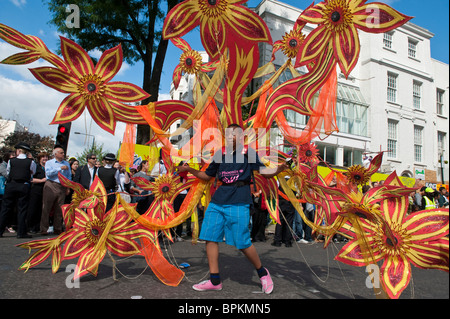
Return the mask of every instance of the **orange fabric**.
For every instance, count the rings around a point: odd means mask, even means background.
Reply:
[[[119,162],[121,163],[125,163],[128,167],[129,165],[130,167],[133,162],[135,144],[136,136],[136,126],[133,124],[127,123],[126,126],[119,156]]]
[[[303,131],[296,130],[289,125],[282,111],[276,114],[276,121],[278,126],[287,140],[292,144],[297,145],[307,143],[316,137],[321,138],[322,134],[329,135],[334,131],[338,132],[338,129],[336,121],[336,109],[337,87],[337,75],[336,68],[333,68],[329,78],[323,86],[320,93],[319,98],[313,113]]]
[[[184,276],[184,272],[179,269],[171,264],[166,260],[162,254],[156,247],[149,239],[145,237],[141,239],[143,248],[142,249],[142,253],[146,259],[147,263],[157,277],[165,284],[169,286],[178,286]]]

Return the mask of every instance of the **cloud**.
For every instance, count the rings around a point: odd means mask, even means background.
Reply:
[[[11,0],[9,1],[15,5],[15,6],[20,8],[26,5],[27,1],[28,0]]]
[[[21,124],[27,127],[30,132],[37,133],[43,136],[56,136],[57,129],[57,125],[50,125],[59,106],[62,101],[67,95],[56,91],[41,84],[23,80],[14,80],[0,74],[0,116],[5,119],[17,120]],[[86,110],[76,121],[72,122],[71,134],[68,147],[68,155],[73,156],[77,154],[81,154],[85,148],[90,147],[92,143],[92,136],[87,139],[85,135],[75,135],[74,132],[78,132],[95,136],[95,143],[98,145],[103,144],[103,150],[116,153],[125,130],[125,124],[121,123],[117,124],[115,136],[106,132],[99,127],[92,119]]]

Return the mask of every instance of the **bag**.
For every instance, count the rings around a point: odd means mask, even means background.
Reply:
[[[0,176],[0,195],[4,195],[5,191],[6,179],[4,176]]]

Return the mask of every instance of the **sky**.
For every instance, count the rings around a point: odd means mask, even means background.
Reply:
[[[34,78],[29,69],[48,65],[45,61],[40,60],[29,65],[23,66],[14,66],[0,65],[0,116],[4,119],[16,120],[33,132],[43,136],[56,135],[57,125],[48,125],[52,120],[59,105],[67,95],[49,88],[39,82]],[[383,1],[402,13],[414,17],[411,22],[424,28],[435,34],[431,42],[431,54],[433,58],[449,64],[449,0],[387,0]],[[41,38],[52,52],[56,52],[59,45],[59,34],[54,26],[49,24],[51,16],[47,8],[41,0],[0,0],[0,22],[9,26],[25,34],[29,34]],[[104,151],[115,153],[118,149],[125,129],[125,124],[121,123],[117,124],[115,135],[103,131],[90,117],[86,110],[72,125],[71,136],[69,140],[68,155],[73,156],[82,153],[84,149],[92,144],[94,136],[96,144],[103,144]],[[160,100],[168,99],[173,71],[178,63],[181,51],[170,43],[162,76],[160,91]],[[123,81],[142,86],[142,62],[130,66],[124,62],[120,71],[112,81]],[[22,51],[0,40],[0,60]],[[184,38],[195,50],[203,50],[197,29]],[[312,2],[303,0],[284,0],[283,2],[301,9],[307,8]],[[259,5],[260,0],[251,0],[247,2],[250,8]],[[90,52],[90,55],[99,58],[102,52]],[[82,133],[77,135],[73,132]]]

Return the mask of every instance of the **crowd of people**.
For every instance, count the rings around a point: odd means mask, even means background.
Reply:
[[[129,172],[122,167],[113,154],[106,154],[101,160],[94,154],[87,154],[86,164],[81,166],[79,160],[72,158],[67,161],[63,149],[56,146],[52,154],[40,153],[33,159],[29,145],[20,142],[16,147],[16,151],[8,151],[3,154],[0,164],[0,183],[6,182],[0,194],[0,235],[6,232],[17,233],[18,238],[30,238],[34,234],[46,235],[50,233],[60,234],[64,229],[61,206],[71,202],[73,191],[62,186],[58,177],[59,173],[89,189],[95,176],[99,176],[108,192],[107,211],[114,205],[115,195],[111,194],[118,192],[128,202],[137,204],[136,210],[141,214],[145,213],[150,206],[154,198],[150,192],[141,188],[132,181],[131,177],[141,177],[151,181],[167,172],[160,157],[151,171],[147,160],[142,161],[138,167],[132,167]],[[263,194],[255,189],[252,193],[253,204],[251,210],[250,229],[252,242],[266,242],[268,233],[273,233],[273,246],[278,247],[282,246],[291,247],[293,242],[302,243],[311,243],[323,240],[323,236],[314,233],[301,217],[289,201],[280,196],[279,203],[281,224],[271,227],[275,223],[270,217]],[[424,186],[410,194],[408,212],[439,208],[447,208],[449,204],[448,192],[445,187],[435,190],[429,187]],[[173,230],[174,241],[181,241],[192,236],[191,218]],[[310,221],[314,221],[316,209],[315,205],[308,203],[302,203],[303,212]],[[184,190],[175,198],[174,207],[175,213],[179,210],[188,190]],[[196,217],[201,225],[204,215],[204,196],[198,204]],[[381,185],[383,181],[377,181],[362,187],[363,194],[373,187]],[[333,240],[337,242],[347,240],[338,234]],[[182,176],[179,181],[185,182]]]

